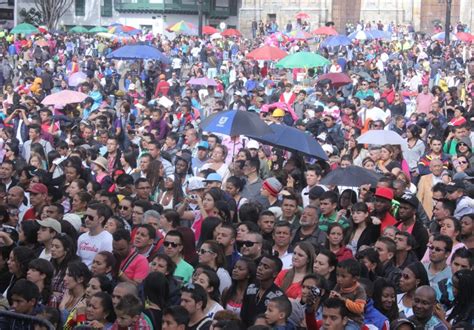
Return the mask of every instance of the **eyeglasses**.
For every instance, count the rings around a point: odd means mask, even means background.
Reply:
[[[162,244],[166,247],[170,247],[170,246],[174,248],[176,248],[181,245],[181,244],[173,242],[166,241]]]
[[[467,147],[467,144],[463,143],[458,143],[458,146],[462,146]]]
[[[240,244],[243,246],[248,247],[252,247],[256,244],[260,244],[258,242],[246,241],[242,241]]]
[[[213,254],[215,254],[215,252],[210,250],[202,249],[202,248],[198,250],[198,252],[197,250],[198,254],[202,255],[206,253]]]
[[[443,252],[446,250],[438,247],[432,246],[434,245],[430,245],[428,246],[429,250],[434,250],[436,252]]]
[[[466,161],[459,161],[460,164],[468,164],[468,162]]]
[[[129,210],[129,207],[125,206],[119,206],[119,209],[122,210]]]

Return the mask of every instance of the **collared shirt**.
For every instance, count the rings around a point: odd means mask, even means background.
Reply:
[[[318,225],[320,229],[321,230],[327,233],[329,225],[336,222],[337,214],[337,212],[335,212],[328,217],[327,217],[322,214],[321,215],[319,221],[319,225]],[[341,217],[337,222],[345,229],[349,228],[350,225],[348,221],[345,217]]]

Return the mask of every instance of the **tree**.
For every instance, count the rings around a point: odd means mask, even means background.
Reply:
[[[42,18],[41,13],[34,8],[29,8],[31,9],[27,10],[24,8],[20,10],[20,16],[22,20],[20,21],[27,23],[38,26],[42,24]]]
[[[35,0],[35,6],[40,13],[43,19],[44,24],[46,25],[48,29],[54,29],[57,25],[62,17],[70,8],[75,0]]]

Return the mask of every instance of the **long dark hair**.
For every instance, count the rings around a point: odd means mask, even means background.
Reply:
[[[247,257],[241,257],[237,262],[241,261],[245,263],[247,267],[249,275],[248,279],[245,281],[247,281],[247,285],[254,282],[255,281],[256,273],[256,266],[255,262],[251,259]],[[232,284],[230,288],[226,290],[224,290],[222,297],[222,306],[225,308],[229,300],[236,294],[237,290],[238,284],[237,280],[232,279]]]
[[[393,288],[395,295],[397,292],[395,285],[384,278],[379,278],[374,282],[373,295],[374,307],[377,309],[389,319],[389,321],[393,321],[399,317],[399,313],[398,308],[396,301],[393,302],[392,308],[388,311],[383,310],[382,297],[382,293],[383,289],[387,288]]]
[[[52,293],[52,288],[51,284],[54,271],[52,264],[48,261],[44,259],[37,258],[30,261],[28,265],[28,269],[33,269],[45,275],[43,282],[43,289],[41,295],[43,305],[48,304]]]
[[[457,284],[457,294],[454,300],[453,305],[453,309],[447,320],[452,322],[454,326],[457,322],[465,321],[469,321],[473,314],[474,308],[474,271],[469,269],[462,269],[457,272],[453,275],[453,279]]]
[[[76,245],[68,235],[60,234],[52,239],[60,241],[63,247],[66,252],[64,259],[60,262],[52,258],[51,262],[54,268],[54,272],[55,276],[64,277],[66,270],[67,266],[70,262],[78,260],[78,256],[76,254]]]
[[[157,305],[163,310],[167,306],[167,302],[169,297],[169,284],[167,279],[165,275],[159,272],[151,272],[145,279],[143,283],[144,298]]]

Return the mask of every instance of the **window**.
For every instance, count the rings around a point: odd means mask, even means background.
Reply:
[[[87,0],[75,0],[75,15],[78,16],[85,16],[85,1]]]
[[[113,15],[113,13],[112,0],[102,0],[101,7],[101,16],[104,17],[112,17]]]

